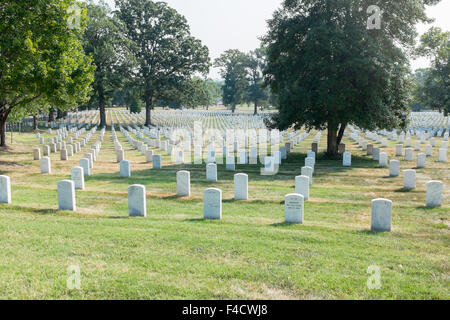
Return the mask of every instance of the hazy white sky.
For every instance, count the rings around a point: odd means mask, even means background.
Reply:
[[[203,43],[209,47],[211,59],[213,60],[219,56],[223,51],[230,49],[238,49],[242,51],[249,51],[258,47],[260,43],[258,37],[264,35],[267,29],[266,20],[270,19],[273,13],[281,4],[283,0],[165,0],[169,5],[185,16],[191,28],[192,35],[202,40]],[[438,26],[445,30],[450,30],[450,0],[443,0],[436,6],[428,8],[428,15],[436,20],[432,25],[419,25],[418,29],[420,33],[424,33],[433,25]],[[419,59],[411,63],[413,69],[429,66],[427,59]],[[218,71],[211,68],[210,78],[219,78]],[[107,0],[108,3],[113,6],[115,0]]]

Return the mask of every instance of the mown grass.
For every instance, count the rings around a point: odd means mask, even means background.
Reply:
[[[132,178],[120,179],[110,132],[106,132],[99,158],[94,167],[92,176],[86,179],[86,190],[77,192],[77,212],[57,212],[56,182],[70,177],[70,168],[78,164],[84,150],[66,162],[59,161],[59,155],[51,154],[53,174],[47,175],[39,174],[39,161],[32,161],[32,147],[38,142],[33,133],[16,134],[13,146],[8,151],[0,151],[0,173],[11,176],[13,204],[0,206],[0,298],[13,299],[310,299],[449,299],[450,207],[450,171],[448,163],[437,163],[436,149],[424,169],[417,169],[417,190],[406,192],[402,190],[402,177],[388,178],[388,168],[380,168],[349,140],[344,140],[353,155],[353,167],[343,168],[340,161],[318,159],[310,199],[305,206],[305,223],[301,225],[284,224],[284,195],[294,191],[294,177],[299,174],[314,134],[296,147],[275,177],[260,176],[258,166],[237,166],[237,172],[249,173],[249,201],[233,201],[233,172],[224,171],[224,165],[219,165],[219,182],[206,183],[204,165],[175,166],[170,163],[170,156],[163,156],[164,170],[152,170],[141,154],[131,149],[119,131],[118,136],[132,165]],[[380,197],[393,199],[393,230],[389,233],[370,233],[370,200]],[[213,186],[223,189],[223,219],[219,221],[203,221],[203,190]],[[147,186],[147,218],[128,218],[127,187],[135,182]],[[425,183],[433,178],[445,183],[443,208],[425,209]],[[181,169],[191,170],[191,198],[176,198],[176,171]],[[69,290],[67,286],[67,267],[78,264],[81,271],[81,290]],[[373,264],[381,268],[381,289],[371,289],[366,286],[369,275],[366,269]],[[402,169],[415,168],[415,162],[401,161]],[[386,150],[392,159],[395,143],[391,142]]]

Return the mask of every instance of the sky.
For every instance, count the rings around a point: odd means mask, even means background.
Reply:
[[[260,44],[258,38],[267,32],[267,20],[271,18],[273,13],[281,4],[283,0],[164,0],[170,6],[186,17],[191,29],[191,34],[202,41],[209,48],[212,61],[218,57],[223,52],[229,49],[238,49],[245,52],[256,49]],[[417,30],[421,34],[425,32],[432,26],[437,26],[450,32],[450,0],[442,0],[440,4],[427,9],[428,16],[434,18],[435,22],[431,24],[417,26]],[[410,63],[413,70],[429,66],[430,61],[425,58],[421,58]],[[212,68],[209,76],[214,79],[220,79],[218,69]],[[114,0],[106,0],[113,8]]]

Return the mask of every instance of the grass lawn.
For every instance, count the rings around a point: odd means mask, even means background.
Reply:
[[[163,156],[163,170],[151,170],[143,155],[131,149],[121,133],[117,133],[132,168],[132,178],[120,178],[110,131],[108,129],[91,177],[86,178],[86,190],[76,192],[78,212],[57,212],[57,181],[70,178],[70,168],[78,164],[88,146],[68,161],[59,161],[59,154],[52,154],[52,175],[40,175],[39,161],[32,161],[32,147],[39,143],[34,133],[14,134],[14,143],[9,149],[0,151],[0,174],[11,176],[13,204],[9,205],[0,204],[0,299],[450,299],[450,164],[437,162],[437,147],[427,161],[427,168],[417,170],[417,189],[409,192],[402,191],[402,176],[389,179],[389,168],[380,168],[348,139],[343,139],[353,156],[351,168],[343,168],[340,161],[318,160],[309,200],[305,205],[305,221],[303,225],[284,225],[284,195],[294,192],[294,177],[300,174],[306,153],[310,148],[314,134],[299,144],[283,163],[278,175],[271,177],[259,175],[259,166],[236,165],[236,172],[249,173],[249,201],[233,201],[233,173],[225,171],[225,165],[218,165],[218,183],[206,183],[204,165],[174,166],[167,155]],[[370,233],[370,204],[374,198],[387,198],[393,200],[393,230],[389,233]],[[209,187],[217,187],[223,190],[223,219],[219,221],[203,221],[203,190]],[[128,218],[127,187],[138,182],[147,188],[147,218]],[[430,180],[444,181],[444,207],[431,209],[425,208],[425,183]],[[191,198],[176,198],[176,172],[181,169],[191,170]],[[67,267],[78,265],[81,272],[81,290],[69,290],[67,286]],[[367,270],[372,264],[381,268],[381,289],[369,289],[366,284],[369,277]],[[395,142],[390,141],[386,149],[391,160],[395,152]],[[416,163],[401,160],[401,169],[415,168]],[[327,147],[325,131],[319,149]],[[93,144],[98,138],[98,130],[88,144]]]

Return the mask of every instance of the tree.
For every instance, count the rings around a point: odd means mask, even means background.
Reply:
[[[89,92],[89,87],[93,80],[93,67],[89,58],[85,56],[80,40],[86,23],[86,15],[85,10],[80,10],[76,19],[80,23],[79,28],[71,28],[68,24],[69,18],[73,19],[71,7],[78,4],[73,0],[17,0],[13,1],[3,1],[0,5],[0,146],[6,146],[6,122],[9,116],[13,111],[17,114],[32,114],[42,107],[54,106],[60,109],[69,110],[75,107],[77,103],[85,101]]]
[[[266,50],[263,48],[259,48],[247,54],[246,59],[245,65],[246,67],[247,77],[249,84],[247,90],[248,99],[254,103],[254,114],[256,115],[258,111],[257,110],[259,104],[263,104],[267,101],[268,97],[267,90],[264,85],[264,78],[263,71],[266,66]]]
[[[419,54],[430,57],[432,60],[432,66],[427,72],[424,83],[419,92],[425,101],[425,103],[434,109],[438,109],[440,111],[444,111],[446,117],[450,111],[450,32],[443,32],[440,28],[432,27],[428,32],[422,35],[420,45],[417,50]]]
[[[416,34],[414,25],[419,22],[430,22],[425,13],[425,4],[433,4],[439,2],[432,0],[416,0],[378,1],[382,11],[380,29],[368,27],[369,21],[372,26],[370,7],[375,2],[371,0],[343,0],[339,1],[321,0],[285,0],[282,7],[274,13],[273,17],[269,22],[269,31],[263,39],[264,45],[268,47],[268,66],[265,72],[266,81],[279,99],[279,113],[270,121],[269,125],[283,129],[290,127],[311,129],[328,130],[327,153],[333,156],[338,153],[338,147],[348,124],[370,130],[405,127],[409,113],[408,102],[408,61],[404,51],[412,51]]]
[[[211,79],[207,79],[203,81],[203,84],[204,90],[206,94],[207,102],[204,106],[208,107],[212,105],[216,105],[217,104],[217,100],[222,96],[222,85],[218,82]]]
[[[222,88],[223,92],[223,103],[227,106],[231,106],[232,111],[234,112],[236,106],[244,101],[246,91],[248,87],[247,72],[247,57],[244,53],[236,49],[224,51],[220,57],[215,60],[214,66],[220,68],[220,73],[224,80],[224,84]]]
[[[106,104],[111,102],[115,89],[120,87],[130,75],[134,61],[134,57],[131,52],[132,42],[128,40],[124,32],[125,27],[122,21],[112,14],[110,9],[106,3],[102,0],[98,5],[90,1],[87,7],[88,21],[87,27],[84,36],[83,44],[86,54],[92,57],[96,66],[95,75],[93,86],[93,93],[89,102],[90,107],[96,106],[100,111],[100,127],[106,127],[106,115],[105,110]]]
[[[118,16],[123,20],[127,27],[127,36],[136,43],[134,52],[138,65],[135,84],[140,89],[146,110],[146,126],[151,125],[151,111],[157,101],[163,98],[165,93],[176,85],[185,81],[197,72],[204,73],[209,72],[209,52],[207,47],[202,45],[201,41],[191,36],[189,27],[185,18],[163,2],[153,2],[149,0],[116,0],[116,5],[119,9]]]

